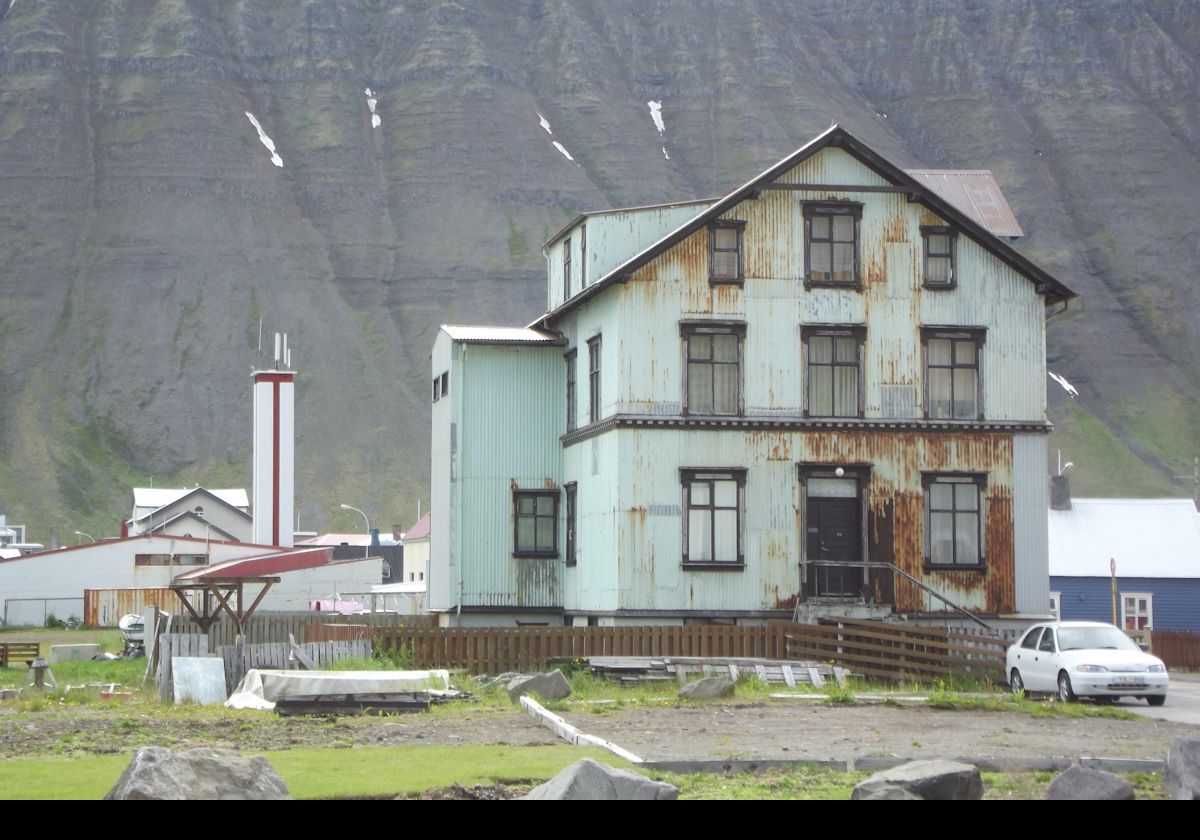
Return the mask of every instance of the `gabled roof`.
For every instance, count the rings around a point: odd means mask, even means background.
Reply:
[[[430,538],[430,513],[426,512],[420,519],[404,532],[404,541],[406,542],[415,540],[426,539]]]
[[[1144,577],[1155,578],[1200,578],[1200,515],[1191,499],[1072,499],[1072,510],[1049,510],[1049,575],[1067,577],[1109,577],[1109,560],[1115,560],[1118,578]]]
[[[217,504],[225,506],[230,512],[252,522],[252,516],[243,508],[248,507],[248,500],[244,490],[223,490],[211,491],[201,486],[184,491],[170,501],[138,517],[128,520],[131,523],[140,523],[158,516],[162,510],[190,497],[206,498]],[[238,505],[233,503],[240,498],[244,504]],[[179,491],[164,491],[173,493]],[[137,491],[135,488],[135,500]],[[150,496],[145,498],[154,498]]]
[[[210,489],[198,487],[177,489],[171,488],[133,488],[134,500],[134,506],[141,508],[160,508],[170,504],[198,490],[202,491],[235,508],[249,508],[249,500],[246,490],[242,488],[216,489]]]
[[[909,188],[926,205],[1014,269],[1030,278],[1046,296],[1048,302],[1066,301],[1076,296],[1074,292],[934,191],[872,150],[840,126],[834,125],[810,142],[716,202],[709,208],[647,248],[636,254],[533,323],[547,327],[558,317],[570,311],[608,287],[622,280],[693,233],[703,228],[743,201],[753,197],[762,186],[773,181],[800,163],[828,147],[838,148],[851,155],[896,186]]]
[[[199,525],[207,529],[207,537],[219,537],[231,541],[236,541],[236,537],[200,516],[193,511],[185,510],[168,519],[155,524],[153,528],[143,533],[157,534],[168,526],[178,522],[183,519],[190,518]]]
[[[483,326],[444,325],[440,328],[455,341],[469,343],[524,344],[538,344],[553,345],[563,343],[560,337],[542,330],[530,328]]]

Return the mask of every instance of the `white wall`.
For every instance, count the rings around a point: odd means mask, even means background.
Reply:
[[[268,611],[308,610],[310,601],[330,597],[333,593],[370,591],[371,585],[377,585],[381,579],[383,560],[379,558],[367,558],[357,560],[345,561],[320,567],[280,573],[281,581],[273,585],[258,609]],[[257,595],[258,590],[251,585],[244,594],[248,604]]]

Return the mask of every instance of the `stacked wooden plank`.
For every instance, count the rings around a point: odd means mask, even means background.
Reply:
[[[683,682],[710,676],[727,676],[736,681],[743,677],[755,677],[766,682],[786,685],[790,687],[806,684],[820,688],[828,679],[843,685],[849,673],[843,668],[813,661],[791,661],[756,658],[684,657],[657,658],[649,657],[604,657],[587,657],[586,662],[592,673],[627,684],[658,681]]]

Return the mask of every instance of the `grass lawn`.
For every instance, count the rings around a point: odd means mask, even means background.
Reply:
[[[604,750],[563,745],[544,746],[502,746],[474,745],[423,747],[383,747],[298,749],[262,753],[283,777],[296,799],[343,797],[375,797],[425,791],[457,782],[467,786],[519,781],[540,783],[584,756],[615,766],[629,766]],[[112,787],[128,763],[131,753],[109,756],[77,756],[69,758],[19,759],[0,762],[0,798],[16,800],[35,799],[99,799]]]

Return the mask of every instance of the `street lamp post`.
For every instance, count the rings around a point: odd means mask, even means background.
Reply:
[[[86,537],[94,543],[97,542],[94,537],[84,532],[76,530],[74,533],[77,537],[78,536]]]
[[[370,541],[370,531],[369,520],[363,511],[355,507],[344,504],[340,504],[340,508],[343,510],[352,510],[357,512],[363,516],[366,526],[367,544],[364,551],[364,557],[369,557]]]

